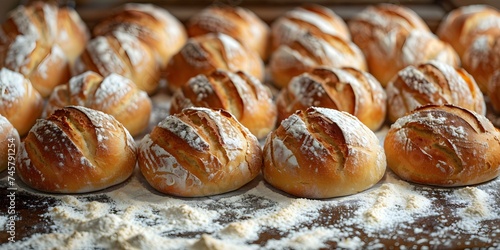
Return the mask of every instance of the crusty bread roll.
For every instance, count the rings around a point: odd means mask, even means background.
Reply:
[[[134,136],[143,131],[148,125],[153,103],[145,91],[139,90],[135,84],[130,80],[122,76],[113,73],[104,78],[94,72],[89,71],[70,79],[68,83],[57,87],[49,98],[44,110],[44,117],[48,117],[58,109],[71,105],[82,106],[101,111],[111,115],[117,120]]]
[[[299,37],[308,32],[316,35],[325,34],[337,36],[345,40],[350,40],[351,36],[346,24],[343,19],[330,9],[319,5],[311,4],[304,4],[301,6],[293,9],[285,13],[273,22],[271,26],[271,37],[272,51],[274,51],[281,45],[289,45]]]
[[[5,116],[18,131],[21,136],[25,135],[35,123],[37,118],[41,116],[43,109],[44,101],[40,94],[33,88],[29,80],[22,75],[16,72],[14,72],[3,67],[0,71],[0,115]]]
[[[14,160],[19,148],[20,137],[17,131],[11,123],[4,116],[0,115],[0,172],[8,168],[13,170],[15,166],[15,162]]]
[[[385,90],[375,78],[368,73],[354,68],[328,68],[321,67],[313,69],[310,73],[304,73],[292,79],[289,85],[281,90],[277,97],[276,101],[278,109],[278,120],[281,121],[293,114],[297,110],[305,110],[312,106],[329,108],[347,112],[355,116],[364,124],[372,130],[378,130],[385,120],[387,101]]]
[[[0,59],[0,67],[4,67],[20,73],[30,80],[36,90],[44,97],[49,96],[53,89],[58,85],[65,83],[70,77],[70,70],[68,61],[61,48],[56,45],[48,46],[39,41],[28,36],[20,35],[1,52]]]
[[[138,161],[140,169],[149,184],[162,193],[178,196],[191,197],[214,195],[231,191],[239,188],[254,179],[260,172],[262,164],[262,155],[259,143],[256,138],[229,113],[223,110],[217,111],[205,108],[187,108],[181,113],[167,117],[154,128],[150,134],[146,135],[139,146]]]
[[[257,53],[242,45],[233,38],[222,33],[211,33],[189,39],[185,46],[175,55],[171,59],[166,69],[166,76],[169,88],[174,90],[179,88],[186,84],[189,79],[199,74],[208,74],[217,69],[223,69],[235,72],[240,70],[254,76],[262,82],[264,78],[264,65]]]
[[[248,74],[241,71],[234,73],[224,70],[217,70],[208,75],[201,74],[190,79],[189,81],[173,94],[170,110],[171,114],[180,113],[184,108],[191,107],[205,107],[215,109],[223,109],[229,112],[253,134],[258,138],[264,138],[275,126],[277,115],[277,111],[271,91],[256,78]]]
[[[111,15],[97,23],[93,30],[94,36],[100,36],[111,35],[115,33],[126,33],[139,39],[155,52],[154,54],[161,67],[165,66],[173,55],[180,50],[187,40],[187,35],[184,26],[172,15],[166,10],[160,7],[150,4],[128,3],[115,10]]]
[[[305,33],[288,45],[281,45],[271,56],[269,63],[270,71],[273,83],[280,88],[287,86],[292,78],[305,72],[307,72],[318,66],[333,67],[351,67],[363,70],[367,70],[365,59],[362,53],[354,43],[336,36],[326,34],[318,35],[314,35],[310,33]]]
[[[500,113],[500,71],[498,68],[493,74],[488,84],[488,88],[487,90],[488,96],[490,100],[490,104],[491,104],[493,109],[496,113]]]
[[[46,119],[39,119],[30,131],[21,145],[16,161],[17,173],[23,182],[30,187],[44,192],[57,193],[80,193],[96,191],[118,184],[126,180],[131,175],[136,164],[136,148],[134,140],[125,128],[113,117],[102,112],[79,106],[70,106],[56,111]]]
[[[154,52],[148,47],[134,36],[124,32],[119,32],[112,35],[94,37],[90,40],[81,56],[76,60],[72,71],[73,75],[78,75],[88,71],[96,72],[103,76],[107,76],[114,73],[118,74],[130,79],[136,84],[138,88],[145,91],[149,94],[153,94],[158,89],[160,74],[160,69],[155,59]]]
[[[500,34],[500,14],[498,10],[488,5],[466,5],[453,10],[447,14],[440,24],[436,32],[440,39],[450,44],[457,52],[461,56],[476,38],[477,36],[485,34]]]
[[[276,188],[296,196],[310,198],[327,198],[348,195],[363,191],[377,183],[385,175],[386,163],[385,156],[378,139],[373,132],[364,125],[356,118],[348,113],[326,108],[312,107],[304,111],[299,111],[282,122],[280,126],[267,137],[263,150],[264,158],[263,176],[266,181]]]
[[[423,184],[441,186],[457,186],[472,185],[487,181],[497,177],[500,173],[500,133],[487,118],[470,110],[450,105],[429,105],[418,108],[411,113],[397,120],[391,127],[385,139],[384,147],[389,168],[404,180]]]
[[[256,51],[264,61],[267,59],[269,52],[269,48],[270,30],[267,24],[263,22],[260,18],[248,9],[236,6],[223,6],[213,5],[204,9],[190,18],[186,25],[186,29],[189,36],[193,37],[210,33],[223,33],[232,37],[252,50]]]
[[[487,94],[488,84],[495,71],[500,68],[500,32],[499,35],[495,36],[484,35],[478,36],[464,52],[462,59],[463,67],[473,76],[483,93]]]
[[[473,77],[464,70],[460,68],[456,68],[438,61],[431,61],[415,66],[409,66],[399,72],[386,88],[388,108],[388,119],[392,123],[409,112],[420,106],[428,104],[452,104],[472,110],[480,114],[484,115],[486,111],[485,101],[483,96]]]

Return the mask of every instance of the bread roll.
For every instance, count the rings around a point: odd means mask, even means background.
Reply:
[[[149,48],[155,52],[155,56],[160,66],[164,67],[173,55],[178,52],[187,41],[187,35],[184,26],[172,15],[166,10],[160,7],[150,4],[128,3],[115,10],[111,15],[98,23],[93,29],[94,36],[99,36],[112,35],[115,33],[125,33],[135,37],[145,43]]]
[[[262,156],[260,146],[256,138],[229,113],[223,110],[217,111],[205,108],[187,108],[181,113],[169,116],[155,127],[150,134],[146,135],[140,144],[138,162],[142,173],[151,186],[163,193],[176,196],[195,197],[220,194],[237,189],[254,179],[260,172],[262,161]]]
[[[428,185],[445,186],[461,186],[478,184],[496,178],[500,173],[500,133],[486,117],[466,109],[450,105],[427,105],[419,108],[407,115],[397,120],[391,127],[385,139],[384,147],[389,168],[404,180]]]
[[[20,139],[19,135],[17,131],[9,121],[4,116],[0,115],[0,172],[8,168],[12,170],[15,165],[15,161],[13,160],[19,148]]]
[[[500,34],[500,14],[497,9],[487,5],[468,5],[460,7],[449,12],[440,24],[436,32],[440,39],[450,44],[457,52],[461,57],[465,51],[477,37],[477,36],[485,34]]]
[[[39,41],[27,36],[19,35],[13,42],[9,44],[0,56],[0,67],[4,67],[20,73],[30,80],[34,87],[44,98],[49,96],[53,89],[58,85],[65,83],[70,77],[70,70],[68,61],[61,48],[56,45],[48,46]]]
[[[500,34],[497,36],[490,36],[486,35],[478,36],[464,52],[462,61],[464,69],[468,71],[473,76],[483,93],[487,94],[488,84],[495,71],[500,68]]]
[[[192,38],[190,38],[180,52],[173,56],[166,69],[166,76],[168,83],[170,89],[177,89],[181,87],[191,78],[199,74],[208,74],[217,69],[221,69],[228,70],[232,72],[241,71],[245,72],[253,76],[262,81],[264,77],[264,66],[262,61],[256,52],[250,50],[229,36],[222,33],[212,33]]]
[[[367,70],[365,59],[362,53],[354,43],[332,35],[323,35],[319,36],[309,33],[305,33],[289,45],[281,45],[271,56],[269,64],[270,71],[273,83],[280,88],[287,86],[292,78],[305,72],[307,72],[318,66],[333,67],[351,67],[363,70]]]
[[[90,71],[74,77],[66,84],[58,86],[51,95],[44,110],[44,116],[48,117],[57,109],[72,105],[83,106],[93,109],[98,110],[111,115],[117,120],[134,136],[143,131],[148,125],[153,103],[145,91],[139,90],[135,84],[130,80],[122,76],[113,73],[104,78],[96,73]]]
[[[186,25],[187,32],[190,37],[193,37],[210,33],[223,33],[232,37],[250,49],[257,52],[263,60],[267,59],[269,52],[270,29],[261,19],[248,9],[236,6],[220,6],[212,5],[191,17]]]
[[[319,5],[311,4],[304,4],[285,13],[271,24],[272,51],[274,51],[281,45],[289,45],[298,38],[308,32],[317,35],[326,34],[336,36],[348,41],[351,39],[350,33],[344,20],[330,9]]]
[[[89,42],[81,56],[77,59],[72,70],[74,75],[78,75],[88,71],[96,72],[103,76],[107,76],[113,73],[121,75],[131,80],[136,84],[138,88],[145,91],[149,94],[153,94],[157,89],[159,84],[160,72],[159,66],[155,59],[154,52],[137,38],[127,33],[119,32],[112,35],[95,37]]]
[[[16,72],[14,72],[3,67],[0,71],[0,115],[5,116],[18,131],[21,136],[25,135],[35,123],[37,118],[41,116],[43,109],[44,101],[40,94],[33,88],[29,80],[22,75]]]
[[[488,88],[487,91],[489,99],[494,111],[497,113],[500,113],[500,70],[497,69],[493,74],[488,84]]]
[[[383,177],[386,167],[385,155],[378,139],[373,132],[364,125],[356,118],[348,113],[326,108],[312,107],[304,111],[299,111],[282,122],[280,126],[267,137],[263,150],[264,158],[263,176],[266,181],[276,188],[296,196],[310,198],[327,198],[354,194],[369,188],[375,184]]]
[[[277,116],[277,112],[271,91],[256,78],[241,71],[234,73],[224,70],[217,70],[206,76],[201,74],[192,78],[178,90],[174,94],[171,104],[170,113],[173,114],[180,113],[184,108],[191,107],[205,107],[215,109],[223,109],[229,112],[253,134],[258,138],[263,138],[274,128]]]
[[[57,110],[46,119],[39,119],[30,131],[21,145],[16,161],[17,173],[23,182],[30,187],[44,192],[57,193],[82,193],[100,190],[125,181],[133,172],[137,159],[135,142],[126,129],[113,117],[102,112],[79,106],[71,106]]]
[[[355,116],[364,124],[372,130],[377,130],[384,122],[386,115],[387,100],[385,91],[377,80],[367,72],[352,68],[344,68],[340,69],[319,67],[314,69],[309,73],[304,73],[292,79],[289,85],[281,90],[276,101],[278,109],[279,122],[292,115],[297,110],[305,110],[312,106],[329,108],[347,112]]]
[[[395,78],[389,84],[386,89],[388,101],[388,118],[391,123],[420,106],[428,104],[452,104],[472,110],[482,115],[486,112],[485,102],[482,94],[473,77],[468,74],[465,70],[458,68],[454,68],[444,63],[436,61],[429,61],[431,62],[421,64],[416,67],[409,66],[399,72]]]

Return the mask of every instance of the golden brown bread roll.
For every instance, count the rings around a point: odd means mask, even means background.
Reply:
[[[236,6],[218,6],[214,5],[204,9],[190,18],[186,25],[186,29],[189,36],[193,37],[210,33],[223,33],[232,37],[252,50],[257,52],[263,60],[267,59],[269,52],[270,29],[261,19],[248,9]]]
[[[310,198],[327,198],[348,195],[363,191],[377,183],[385,175],[386,162],[384,153],[378,139],[373,132],[364,125],[356,118],[348,113],[326,108],[312,107],[304,111],[299,111],[282,122],[280,126],[267,137],[263,150],[264,158],[263,176],[266,181],[276,188],[296,196]]]
[[[10,169],[8,171],[14,170],[15,164],[14,160],[19,148],[20,137],[17,131],[9,121],[4,116],[0,115],[0,172],[8,168]]]
[[[111,115],[116,119],[134,136],[143,131],[148,125],[153,103],[145,91],[139,90],[135,84],[130,80],[122,76],[113,73],[104,78],[94,72],[87,72],[76,76],[70,79],[68,83],[57,87],[49,98],[44,110],[44,117],[48,117],[57,109],[72,105],[82,106],[101,111]]]
[[[462,59],[463,67],[473,76],[483,93],[487,94],[488,84],[495,71],[500,68],[500,34],[496,36],[483,35],[478,36],[464,52]]]
[[[184,108],[191,107],[205,107],[215,109],[223,109],[229,112],[253,134],[258,138],[264,138],[275,126],[277,115],[277,111],[271,91],[256,78],[248,74],[241,71],[234,73],[224,70],[217,70],[206,76],[201,74],[192,78],[178,90],[174,94],[171,104],[170,113],[173,114],[180,113]]]
[[[212,195],[228,192],[239,188],[254,179],[260,172],[262,161],[262,156],[259,143],[256,138],[229,113],[223,110],[217,111],[205,108],[187,108],[181,113],[169,116],[155,127],[150,134],[146,135],[139,146],[139,155],[138,162],[142,173],[151,186],[163,193],[177,196],[194,197]]]
[[[115,10],[111,15],[97,23],[93,30],[94,36],[100,36],[111,35],[114,33],[126,33],[139,39],[155,52],[155,56],[161,67],[164,67],[172,56],[180,50],[187,40],[187,35],[184,26],[172,15],[166,10],[160,7],[150,4],[128,3]]]
[[[272,23],[271,28],[271,35],[272,51],[274,51],[281,45],[288,45],[290,44],[303,34],[308,32],[316,35],[325,34],[337,36],[348,41],[351,39],[350,33],[344,20],[330,9],[319,5],[311,4],[303,4],[303,5],[287,12]]]
[[[71,106],[56,110],[48,119],[39,119],[30,131],[21,145],[16,161],[16,170],[22,181],[30,187],[44,192],[57,193],[80,193],[96,191],[121,183],[130,177],[136,164],[136,148],[134,140],[125,128],[113,117],[102,112],[79,106]]]
[[[138,88],[145,91],[149,94],[153,94],[157,89],[159,84],[160,72],[159,66],[156,61],[152,50],[134,36],[124,32],[119,32],[112,35],[94,37],[90,40],[81,56],[76,60],[72,71],[73,75],[78,75],[88,71],[96,72],[103,76],[107,76],[113,73],[118,74],[130,79],[136,84]]]
[[[273,83],[279,88],[287,86],[292,78],[305,72],[307,72],[318,66],[333,67],[351,67],[363,70],[367,70],[365,59],[362,53],[357,46],[353,43],[336,36],[324,34],[320,36],[309,33],[305,33],[288,45],[281,45],[271,56],[269,63],[270,71]]]
[[[3,67],[0,71],[0,115],[5,116],[18,131],[21,136],[25,135],[35,123],[37,118],[41,116],[43,109],[44,101],[40,94],[33,88],[29,80],[22,75],[16,72],[14,72]]]
[[[372,130],[378,130],[385,120],[386,114],[387,100],[385,90],[375,78],[368,73],[354,68],[328,68],[320,67],[314,69],[309,73],[305,73],[293,78],[288,86],[282,89],[277,97],[276,101],[278,109],[278,120],[281,121],[293,114],[297,110],[305,110],[312,106],[329,108],[347,112],[355,116],[364,124]]]
[[[423,184],[441,186],[457,186],[472,185],[487,181],[497,177],[500,173],[500,133],[487,118],[472,111],[452,105],[427,105],[419,108],[407,115],[397,120],[391,127],[385,139],[384,147],[387,158],[388,167],[404,180]]]
[[[392,123],[409,112],[420,106],[428,104],[452,104],[472,110],[480,114],[484,115],[486,111],[485,101],[482,94],[473,77],[464,70],[460,68],[455,68],[442,62],[434,61],[430,61],[419,65],[417,67],[409,66],[399,72],[386,88],[388,108],[388,119]]]
[[[61,49],[58,45],[47,46],[38,40],[33,39],[32,37],[20,35],[11,43],[7,46],[0,57],[0,67],[4,67],[20,73],[30,80],[34,87],[44,98],[48,96],[56,86],[65,83],[70,77],[70,71],[69,64],[66,57]]]
[[[170,89],[177,89],[181,87],[191,78],[199,74],[208,74],[217,69],[223,69],[235,72],[240,70],[254,76],[261,81],[263,81],[264,75],[264,66],[262,61],[256,52],[252,51],[235,40],[231,37],[222,33],[211,33],[189,39],[185,46],[175,55],[171,59],[166,69],[166,76]]]
[[[500,34],[500,14],[497,9],[487,5],[466,5],[453,10],[447,14],[440,24],[436,32],[440,39],[450,44],[457,52],[461,57],[465,51],[476,38],[478,36],[485,34],[493,35],[494,34]]]

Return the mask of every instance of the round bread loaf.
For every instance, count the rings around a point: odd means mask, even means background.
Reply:
[[[180,113],[184,108],[191,107],[205,107],[215,109],[223,109],[229,112],[253,134],[258,138],[264,138],[275,126],[277,115],[277,111],[271,91],[256,78],[241,71],[234,73],[224,70],[217,70],[208,75],[201,74],[192,78],[178,90],[174,94],[171,104],[170,113],[173,114]]]
[[[1,68],[0,71],[0,115],[5,116],[17,130],[21,136],[25,135],[35,123],[37,118],[41,116],[43,109],[44,101],[40,94],[33,88],[29,80],[22,75],[5,68]]]
[[[391,127],[385,139],[384,147],[387,159],[388,167],[404,180],[428,185],[445,186],[461,186],[478,184],[496,178],[500,173],[500,133],[487,118],[472,111],[452,105],[429,105],[418,108],[411,113],[397,120]]]
[[[500,68],[500,33],[496,36],[483,35],[477,37],[468,48],[466,48],[462,57],[463,68],[473,76],[483,93],[487,94],[488,85],[494,72]]]
[[[111,115],[116,119],[134,136],[143,131],[148,125],[153,103],[145,91],[139,90],[132,81],[122,76],[112,73],[104,78],[94,72],[89,71],[80,75],[74,77],[66,84],[58,86],[49,98],[44,110],[44,117],[48,117],[57,109],[72,105],[78,106],[82,106],[101,111]]]
[[[248,9],[236,6],[221,6],[213,5],[204,9],[190,18],[186,25],[187,32],[190,37],[193,37],[210,33],[223,33],[232,37],[250,49],[257,52],[263,60],[267,59],[269,52],[270,29],[261,19]]]
[[[282,122],[280,126],[267,137],[263,150],[264,158],[263,176],[266,181],[276,188],[296,196],[310,198],[327,198],[348,195],[363,191],[374,185],[384,176],[386,167],[385,155],[378,139],[373,132],[364,125],[356,118],[348,113],[326,108],[311,107],[304,111],[299,111]]]
[[[9,168],[9,172],[15,165],[15,156],[19,149],[20,137],[17,131],[9,121],[4,116],[0,115],[0,172],[8,168]]]
[[[56,111],[46,119],[39,119],[30,131],[21,145],[16,160],[16,171],[22,181],[30,187],[44,192],[57,193],[80,193],[96,191],[121,183],[131,176],[135,167],[137,158],[135,142],[127,130],[113,117],[102,112],[79,106],[70,106]]]
[[[409,112],[420,106],[428,104],[452,104],[472,110],[483,115],[486,113],[486,105],[482,94],[473,77],[469,75],[466,71],[460,68],[455,68],[442,62],[434,61],[430,61],[419,65],[417,67],[409,66],[399,72],[386,88],[388,108],[388,119],[392,123]]]
[[[146,180],[157,190],[163,193],[177,196],[194,197],[220,194],[238,189],[255,178],[260,172],[262,164],[262,154],[258,140],[229,113],[223,110],[217,111],[205,108],[187,108],[181,113],[169,116],[155,127],[150,134],[146,135],[139,146],[139,166]]]
[[[185,46],[171,59],[166,69],[166,76],[169,88],[173,89],[177,89],[181,87],[191,78],[199,74],[208,74],[217,69],[222,69],[232,71],[230,72],[242,71],[254,76],[262,82],[264,78],[264,65],[257,53],[242,45],[233,38],[223,33],[211,33],[189,39]]]
[[[385,120],[386,114],[387,100],[385,91],[377,80],[367,72],[352,68],[328,68],[321,67],[313,69],[310,73],[304,73],[292,79],[289,85],[281,90],[276,100],[278,111],[278,121],[282,121],[291,115],[297,110],[305,110],[312,106],[329,108],[347,112],[355,116],[364,124],[372,130],[378,130]]]

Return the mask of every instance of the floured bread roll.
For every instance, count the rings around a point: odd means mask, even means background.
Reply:
[[[193,37],[210,33],[223,33],[232,37],[252,50],[257,52],[264,61],[268,57],[269,49],[270,29],[261,19],[248,9],[236,6],[220,6],[214,5],[204,9],[190,18],[186,25],[187,32],[190,37]]]
[[[283,87],[287,86],[292,78],[305,72],[307,72],[318,66],[331,67],[351,67],[363,70],[367,70],[365,59],[362,53],[354,43],[336,36],[325,34],[320,36],[309,33],[305,33],[288,45],[282,45],[272,54],[269,62],[269,66],[272,80],[277,87]]]
[[[316,35],[325,34],[337,36],[348,41],[351,39],[350,33],[344,20],[330,9],[319,5],[311,4],[304,4],[301,6],[293,9],[285,13],[271,24],[271,35],[272,51],[276,50],[281,45],[288,45],[304,34],[308,32]]]
[[[44,111],[44,116],[48,117],[57,109],[71,105],[82,106],[101,111],[111,115],[126,127],[133,137],[143,131],[148,125],[153,103],[145,91],[139,90],[135,84],[130,80],[122,76],[113,73],[106,77],[102,77],[96,73],[90,71],[74,77],[66,84],[58,86],[49,98]]]
[[[33,88],[29,80],[28,80],[22,75],[16,72],[14,72],[3,67],[0,71],[0,115],[4,115],[18,131],[21,136],[25,135],[35,123],[37,118],[41,116],[43,109],[44,101],[40,94]]]
[[[386,167],[386,162],[384,153],[375,134],[356,118],[348,113],[326,108],[311,107],[304,111],[299,111],[283,121],[279,127],[268,136],[263,149],[264,159],[263,175],[265,180],[273,186],[292,195],[309,198],[327,198],[348,195],[363,191],[374,185],[383,177]]]
[[[159,66],[155,59],[154,52],[148,47],[134,36],[124,32],[119,32],[112,35],[94,37],[90,40],[81,56],[76,60],[72,70],[73,75],[78,75],[88,71],[96,72],[103,76],[107,76],[113,73],[118,74],[130,79],[136,84],[138,88],[145,91],[149,94],[153,94],[156,91],[159,84],[160,72]]]
[[[223,69],[235,72],[240,70],[254,76],[262,81],[264,77],[264,64],[257,53],[242,45],[233,38],[222,33],[212,33],[190,38],[186,44],[170,61],[166,69],[166,78],[171,89],[177,89],[181,87],[191,78],[199,74],[208,74],[217,69]]]
[[[56,111],[46,119],[39,119],[30,131],[21,145],[16,161],[16,170],[22,181],[32,188],[45,192],[58,193],[82,193],[100,190],[125,181],[133,172],[137,159],[135,143],[128,131],[113,117],[102,112],[79,106],[70,106]]]
[[[419,108],[407,115],[397,120],[391,127],[385,139],[384,145],[388,166],[401,178],[408,181],[430,185],[445,186],[461,186],[478,184],[496,178],[500,173],[500,133],[487,118],[472,111],[451,105],[427,105]]]
[[[164,67],[172,56],[180,50],[187,40],[187,35],[184,27],[180,21],[178,20],[166,10],[160,7],[150,4],[128,3],[115,10],[112,14],[97,24],[93,29],[94,36],[99,36],[112,35],[116,33],[125,33],[135,37],[147,45],[154,53],[161,67]]]
[[[262,156],[259,141],[229,113],[223,110],[217,111],[205,108],[187,108],[181,113],[169,116],[155,127],[150,134],[145,136],[139,147],[139,166],[145,178],[154,188],[163,193],[177,196],[194,197],[220,194],[237,189],[254,179],[260,172],[262,161]]]
[[[352,68],[328,68],[321,67],[313,69],[310,73],[305,73],[293,78],[288,86],[282,89],[276,99],[279,122],[292,115],[297,110],[305,110],[312,106],[329,108],[347,112],[355,116],[364,124],[372,130],[377,130],[384,122],[386,115],[387,100],[385,91],[377,80],[367,72]]]
[[[488,85],[495,71],[500,68],[500,33],[496,36],[483,35],[476,38],[469,47],[465,49],[462,59],[463,68],[472,75],[482,91],[487,94]]]
[[[201,74],[192,78],[178,90],[174,94],[171,104],[170,113],[173,114],[180,113],[184,108],[191,107],[205,107],[215,109],[223,109],[229,112],[258,138],[264,138],[275,126],[277,115],[277,111],[271,91],[256,78],[241,71],[234,73],[224,70],[217,70],[208,75]]]
[[[409,66],[399,72],[395,78],[390,82],[386,89],[388,101],[388,119],[392,123],[409,112],[420,106],[428,104],[452,104],[469,109],[484,115],[486,111],[485,101],[482,94],[473,77],[468,74],[465,70],[453,67],[444,63],[436,61],[432,61],[416,66]]]
[[[15,166],[15,162],[13,159],[17,153],[19,148],[20,137],[17,131],[9,121],[4,116],[0,115],[0,172],[8,168],[8,167],[12,168]]]

